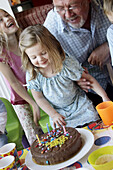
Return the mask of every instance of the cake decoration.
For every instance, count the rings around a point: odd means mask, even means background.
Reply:
[[[63,126],[64,134],[66,134],[67,133],[65,127],[66,126]]]
[[[63,134],[63,131],[57,130],[55,133],[55,130],[52,130],[51,133],[49,131],[46,137],[42,138],[41,142],[39,138],[37,134],[36,136],[38,140],[37,141],[37,143],[36,147],[42,148],[40,147],[43,146],[41,147],[45,146],[48,148],[46,148],[48,151],[49,146],[51,148],[57,146],[58,144],[61,148],[61,145],[65,143],[66,140],[68,140],[68,137],[65,136],[69,136],[69,134],[65,129],[64,135],[61,135],[59,138],[59,132],[61,134]],[[48,142],[48,137],[49,139],[50,142]],[[44,153],[42,152],[41,152],[42,154]],[[56,133],[56,138],[55,136]]]
[[[39,145],[41,145],[40,138],[39,140],[38,134],[36,134],[37,140],[38,138]]]
[[[60,128],[54,129],[52,131],[48,131],[48,132],[42,135],[41,134],[40,140],[37,134],[37,139],[35,140],[31,146],[31,151],[33,160],[39,164],[42,165],[50,165],[59,163],[69,159],[70,158],[76,154],[76,152],[78,152],[82,145],[82,141],[80,133],[74,128],[68,127],[64,127]]]
[[[47,128],[48,132],[49,133],[50,133],[48,123],[46,123]]]

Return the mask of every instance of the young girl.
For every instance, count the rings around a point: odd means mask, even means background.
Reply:
[[[18,38],[20,32],[20,28],[16,25],[14,18],[5,11],[1,9],[0,10],[0,70],[4,76],[7,84],[10,89],[11,93],[11,102],[13,105],[16,113],[21,123],[24,130],[29,143],[32,144],[36,137],[35,134],[35,129],[37,129],[36,125],[35,124],[40,117],[39,114],[38,107],[36,103],[29,95],[23,85],[26,84],[25,75],[21,67],[21,54],[19,49]],[[30,103],[33,109],[34,122],[33,123],[32,112],[29,105]]]
[[[92,89],[94,90],[102,97],[103,101],[109,100],[105,92],[93,77],[85,73],[83,69],[77,60],[73,60],[65,54],[60,44],[56,39],[44,26],[40,25],[30,26],[24,30],[20,36],[20,41],[19,43],[22,54],[22,60],[24,68],[28,71],[26,76],[28,88],[31,89],[33,96],[39,107],[40,107],[50,116],[50,120],[51,126],[55,127],[55,125],[59,126],[64,125],[68,126],[75,127],[89,123],[93,121],[99,120],[98,114],[94,108],[91,101],[87,98],[84,91],[77,86],[76,81],[80,79],[82,75],[90,78],[90,80],[92,83]]]

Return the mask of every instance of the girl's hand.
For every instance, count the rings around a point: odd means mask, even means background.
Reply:
[[[111,101],[108,97],[107,95],[106,95],[102,97],[103,102],[106,101]]]
[[[82,78],[78,81],[75,82],[78,84],[87,94],[88,92],[88,90],[91,89],[91,85],[90,81],[84,78]]]
[[[85,74],[82,74],[82,76],[80,80],[76,81],[77,84],[87,93],[88,93],[88,90],[91,89],[91,84],[90,80],[85,77],[87,76],[84,76],[84,75],[89,74],[87,68],[83,67],[84,68],[84,72],[83,73]]]
[[[38,120],[40,120],[40,109],[36,103],[33,105],[32,104],[33,112],[33,118],[36,125],[38,126]]]
[[[66,124],[65,120],[64,122],[65,117],[58,113],[54,113],[56,114],[52,117],[53,121],[53,126],[55,129],[56,125],[59,127],[67,125]]]

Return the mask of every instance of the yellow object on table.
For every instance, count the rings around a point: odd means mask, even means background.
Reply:
[[[96,150],[89,155],[88,160],[91,165],[96,169],[94,170],[112,170],[113,168],[113,146],[105,146],[107,147],[103,147]],[[97,162],[98,159],[98,164]]]

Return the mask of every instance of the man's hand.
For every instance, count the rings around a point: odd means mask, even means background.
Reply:
[[[95,49],[91,54],[88,59],[88,62],[92,65],[97,65],[101,68],[106,64],[109,62],[110,58],[109,48],[107,42],[103,44]]]
[[[107,63],[108,63],[110,59],[109,55],[110,57],[109,52],[109,48],[107,42],[103,44],[95,49],[91,54],[88,59],[88,62],[92,65],[97,65],[101,68]],[[86,92],[88,92],[89,89],[91,89],[91,82],[84,77],[82,75],[82,78],[78,81],[77,82],[78,85]],[[88,72],[85,68],[85,73],[89,73]]]

